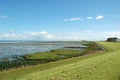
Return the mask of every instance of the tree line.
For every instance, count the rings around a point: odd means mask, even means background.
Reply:
[[[106,41],[109,42],[118,42],[120,40],[116,37],[110,37],[109,39],[108,37]]]

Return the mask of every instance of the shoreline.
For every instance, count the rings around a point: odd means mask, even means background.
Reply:
[[[97,44],[93,43],[89,43],[91,44],[85,44],[91,46],[82,51],[78,50],[74,50],[72,51],[74,52],[70,53],[72,50],[66,50],[62,52],[62,53],[59,51],[63,51],[62,50],[52,50],[46,53],[47,52],[43,52],[43,57],[45,57],[41,59],[39,58],[37,59],[36,57],[34,58],[35,57],[31,58],[32,59],[26,57],[26,59],[25,56],[23,56],[21,57],[25,59],[24,60],[19,59],[15,61],[10,63],[9,65],[8,62],[2,63],[2,67],[1,69],[0,67],[1,71],[13,69],[16,68],[14,69],[18,68],[23,67],[36,65],[41,64],[45,64],[51,62],[53,62],[66,59],[72,58],[75,57],[73,58],[86,55],[93,54],[97,52],[99,51],[97,50],[102,50],[98,48],[100,48]],[[27,55],[28,56],[32,55],[33,56],[37,54],[35,53]],[[49,52],[50,53],[49,57],[46,58],[44,54],[46,54],[48,57]],[[37,57],[39,53],[40,54],[41,56],[41,51],[40,53],[38,51]],[[62,54],[56,54],[59,52],[61,53]],[[55,58],[50,58],[50,57],[54,57]],[[52,56],[50,55],[53,54]],[[57,53],[56,51],[57,51],[58,51]],[[4,67],[3,65],[4,63]],[[1,64],[0,66],[1,68]],[[79,52],[76,52],[77,51]]]

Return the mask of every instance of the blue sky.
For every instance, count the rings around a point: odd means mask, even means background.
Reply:
[[[103,40],[108,37],[120,37],[120,0],[0,0],[0,39],[3,40]]]

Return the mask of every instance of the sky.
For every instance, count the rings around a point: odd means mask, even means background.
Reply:
[[[109,37],[116,37],[120,38],[120,0],[0,0],[0,40],[38,40],[42,41],[49,40],[104,40]]]

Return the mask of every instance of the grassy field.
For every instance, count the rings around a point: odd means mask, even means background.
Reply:
[[[120,48],[120,43],[104,42],[99,42],[100,46],[102,46],[108,51],[97,52],[99,53],[87,55],[81,57],[66,59],[67,60],[62,60],[54,62],[49,62],[51,63],[44,64],[33,66],[29,66],[24,68],[20,68],[7,71],[0,72],[0,80],[120,80]]]

